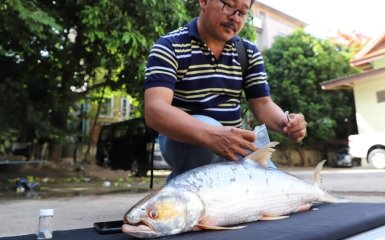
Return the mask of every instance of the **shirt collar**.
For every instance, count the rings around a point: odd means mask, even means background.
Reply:
[[[195,18],[187,24],[188,29],[189,33],[189,36],[201,40],[198,30],[197,23],[198,18],[197,17]]]

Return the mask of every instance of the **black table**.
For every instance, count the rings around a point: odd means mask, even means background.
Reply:
[[[383,225],[385,225],[385,203],[343,203],[341,204],[321,204],[317,205],[311,210],[304,212],[293,214],[288,218],[274,221],[259,221],[251,223],[241,224],[248,226],[237,230],[205,231],[184,233],[179,235],[169,236],[156,239],[181,240],[246,240],[259,239],[286,240],[290,239],[303,240],[313,239],[311,240],[323,239],[327,240],[340,239],[355,235]],[[106,235],[101,235],[91,228],[62,231],[53,231],[54,240],[123,240],[136,239],[122,233]],[[35,235],[31,234],[29,235],[0,238],[2,240],[23,240],[36,239]]]

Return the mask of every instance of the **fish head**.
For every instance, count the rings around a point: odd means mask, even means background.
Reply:
[[[122,230],[125,233],[132,236],[142,238],[151,238],[176,234],[187,231],[192,230],[201,217],[204,211],[204,206],[200,197],[193,192],[181,189],[171,188],[164,188],[159,191],[153,192],[145,197],[132,207],[125,215],[123,220],[125,224],[123,225]]]

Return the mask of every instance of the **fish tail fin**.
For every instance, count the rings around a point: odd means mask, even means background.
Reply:
[[[351,202],[350,200],[345,198],[339,197],[334,196],[326,192],[324,192],[322,196],[318,199],[318,201],[326,203],[346,203]]]
[[[336,197],[324,191],[323,190],[323,195],[317,200],[321,202],[332,203],[343,203],[350,202],[350,200],[342,198]],[[314,176],[314,182],[318,188],[322,189],[322,183],[321,172],[326,161],[327,160],[322,160],[324,161],[319,162],[316,167],[315,169]]]
[[[272,154],[275,150],[275,148],[274,147],[280,143],[275,141],[274,141],[268,143],[254,152],[244,158],[246,159],[250,159],[258,163],[262,166],[266,167],[268,166],[268,162]]]

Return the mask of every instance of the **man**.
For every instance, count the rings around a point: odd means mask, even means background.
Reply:
[[[234,42],[236,36],[247,21],[251,19],[250,8],[254,1],[246,0],[199,0],[200,10],[199,17],[191,21],[187,25],[160,38],[153,47],[150,53],[146,70],[145,91],[145,117],[147,125],[160,133],[160,148],[165,159],[172,167],[172,177],[190,169],[203,165],[228,160],[236,160],[256,150],[254,143],[256,136],[252,131],[241,129],[240,94],[244,91],[254,115],[259,121],[266,124],[270,129],[280,132],[294,141],[301,141],[306,134],[306,122],[301,114],[291,114],[287,118],[279,106],[274,103],[270,97],[270,92],[262,56],[253,43],[246,41],[248,60],[248,67],[245,79],[242,79],[242,72]]]

